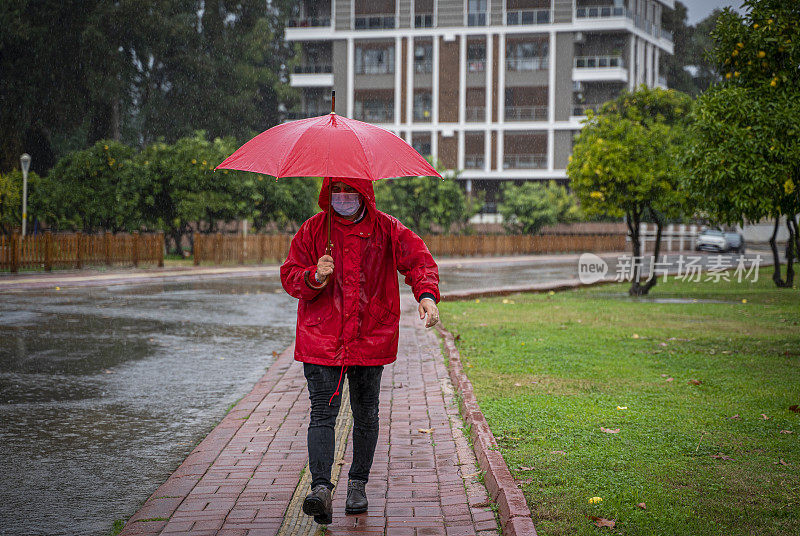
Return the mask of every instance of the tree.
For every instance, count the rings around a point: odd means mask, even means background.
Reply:
[[[114,232],[139,228],[142,222],[137,209],[141,193],[132,182],[132,160],[135,151],[130,147],[112,140],[101,140],[88,149],[71,153],[62,158],[42,181],[37,200],[38,216],[57,229],[77,229],[88,233],[103,230]]]
[[[12,228],[21,226],[22,218],[23,176],[21,170],[15,170],[4,174],[0,173],[0,234],[10,235]],[[30,219],[36,216],[36,211],[30,210],[35,206],[32,202],[37,196],[40,177],[31,171],[28,176],[28,219],[27,228],[30,229]]]
[[[647,215],[657,224],[654,258],[659,258],[662,228],[668,218],[677,216],[685,207],[687,200],[679,187],[680,168],[675,164],[685,139],[685,120],[692,103],[688,96],[674,90],[650,89],[642,86],[634,92],[625,92],[616,99],[603,105],[597,114],[590,113],[574,147],[567,169],[573,189],[580,200],[582,209],[588,214],[606,214],[619,217],[625,216],[633,253],[633,277],[630,295],[645,295],[657,282],[656,273],[652,273],[646,283],[641,284],[640,224]]]
[[[578,221],[580,212],[575,197],[567,191],[565,187],[557,184],[553,181],[543,182],[526,181],[519,185],[509,182],[502,186],[503,200],[499,205],[499,211],[503,218],[503,226],[508,232],[534,235],[538,233],[543,226],[574,221]]]
[[[443,180],[427,177],[420,177],[393,179],[378,181],[375,186],[376,203],[379,209],[393,215],[418,234],[430,233],[435,231],[449,233],[453,224],[463,229],[468,223],[469,218],[476,214],[482,203],[482,199],[474,198],[468,199],[458,182],[459,171],[446,171],[441,161],[436,161],[435,168],[444,176]]]
[[[715,45],[712,55],[724,79],[699,98],[692,114],[691,142],[685,160],[689,172],[685,180],[685,188],[704,201],[711,216],[726,223],[758,221],[764,218],[775,218],[776,224],[771,242],[775,269],[773,279],[778,287],[791,287],[793,283],[793,261],[800,252],[800,235],[796,218],[800,210],[800,75],[797,68],[800,62],[800,3],[777,0],[748,0],[744,2],[746,13],[744,17],[729,9],[724,10],[712,35]],[[775,241],[779,219],[786,215],[789,238],[786,248],[787,278],[782,280],[780,261]]]
[[[707,56],[707,52],[711,47],[711,41],[710,32],[714,27],[721,10],[715,10],[704,19],[693,26],[687,24],[687,7],[678,0],[673,10],[665,10],[662,19],[663,28],[673,33],[674,53],[661,55],[660,70],[666,78],[668,87],[695,96],[707,89],[712,82],[718,79],[718,74],[713,63]]]

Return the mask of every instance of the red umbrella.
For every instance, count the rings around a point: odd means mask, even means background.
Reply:
[[[361,178],[375,181],[384,178],[418,176],[442,177],[413,147],[392,132],[370,124],[338,115],[333,111],[327,115],[282,124],[269,129],[251,139],[222,162],[216,169],[230,169],[254,172],[277,177],[308,177]],[[328,244],[326,254],[332,250],[331,233],[331,210],[329,206],[327,217]]]

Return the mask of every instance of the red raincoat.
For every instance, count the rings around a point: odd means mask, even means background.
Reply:
[[[372,181],[361,179],[333,179],[350,185],[362,194],[366,207],[365,215],[357,224],[340,217],[334,211],[332,233],[334,268],[330,282],[321,290],[311,288],[305,281],[305,273],[313,282],[318,260],[326,252],[326,218],[331,178],[324,178],[318,205],[324,210],[305,221],[292,240],[288,257],[280,268],[281,284],[289,294],[299,299],[294,360],[315,364],[340,366],[357,365],[383,365],[396,361],[398,345],[400,306],[397,271],[403,274],[418,302],[422,293],[429,292],[439,301],[438,267],[421,238],[392,216],[376,209]]]

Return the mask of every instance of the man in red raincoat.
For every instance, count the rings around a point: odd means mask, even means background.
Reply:
[[[332,522],[331,493],[334,487],[330,480],[334,454],[334,426],[340,405],[342,375],[347,375],[353,416],[353,462],[349,471],[346,514],[355,514],[368,510],[365,489],[378,437],[378,409],[380,382],[383,366],[396,360],[398,347],[400,304],[397,271],[402,274],[419,304],[418,312],[429,328],[438,322],[439,281],[437,265],[423,241],[394,217],[377,210],[371,181],[363,179],[336,179],[324,178],[318,203],[323,210],[303,223],[291,243],[289,254],[280,271],[282,285],[289,294],[299,299],[294,358],[303,363],[311,404],[310,424],[308,430],[309,467],[312,475],[311,490],[303,504],[304,512],[323,525]],[[333,249],[330,256],[325,254],[327,238],[326,217],[329,201],[334,209],[331,237]]]

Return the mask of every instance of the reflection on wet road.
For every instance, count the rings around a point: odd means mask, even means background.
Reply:
[[[297,302],[283,291],[276,277],[253,277],[129,286],[93,287],[0,294],[0,439],[4,460],[0,484],[0,534],[106,535],[114,519],[127,519],[224,415],[229,405],[248,392],[273,360],[272,352],[281,352],[293,339]]]

